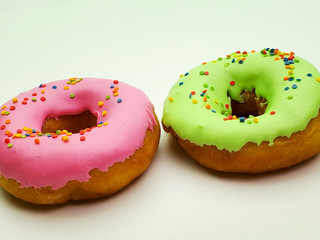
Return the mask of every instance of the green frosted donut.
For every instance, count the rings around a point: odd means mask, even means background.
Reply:
[[[273,49],[266,48],[258,52],[236,52],[214,61],[206,62],[199,66],[180,76],[179,80],[175,83],[165,101],[162,122],[165,127],[170,128],[181,138],[197,145],[212,145],[221,150],[225,149],[230,152],[240,150],[246,143],[251,142],[258,144],[266,140],[272,146],[274,139],[280,136],[290,137],[294,133],[305,129],[310,120],[318,116],[320,104],[320,73],[315,67],[305,60],[297,56],[292,52],[288,53]],[[244,101],[241,94],[244,91],[255,92],[256,96],[265,99],[266,108],[264,114],[257,116],[234,116],[232,107],[231,99],[240,102]]]

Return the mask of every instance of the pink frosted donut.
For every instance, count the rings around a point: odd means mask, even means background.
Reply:
[[[155,153],[159,142],[160,133],[158,120],[154,112],[153,105],[145,94],[138,89],[116,80],[88,78],[71,78],[71,79],[56,81],[41,85],[29,91],[20,94],[0,107],[0,185],[6,190],[17,197],[31,202],[43,204],[52,204],[65,202],[71,199],[84,199],[100,197],[111,194],[121,189],[143,172],[147,168]],[[55,129],[51,132],[43,132],[48,121],[53,119],[53,126],[60,117],[71,117],[73,122],[66,124],[59,122],[58,127],[67,126],[74,130],[64,129]],[[94,126],[91,125],[94,118]]]

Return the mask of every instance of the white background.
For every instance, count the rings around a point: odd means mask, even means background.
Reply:
[[[163,103],[171,87],[181,74],[205,61],[212,60],[238,50],[259,50],[265,47],[278,48],[283,51],[292,51],[320,68],[319,32],[320,14],[320,1],[260,1],[256,0],[226,1],[175,1],[171,0],[153,1],[50,0],[7,1],[0,0],[0,104],[22,92],[46,82],[73,77],[95,77],[117,79],[142,89],[154,103],[158,117],[162,117]],[[0,190],[0,236],[2,240],[13,239],[149,239],[267,239],[320,239],[319,217],[320,213],[320,160],[318,156],[291,168],[267,174],[243,175],[218,173],[204,169],[184,153],[170,136],[162,132],[161,140],[158,151],[148,171],[122,191],[110,197],[93,201],[75,202],[53,207],[38,206],[23,202]]]

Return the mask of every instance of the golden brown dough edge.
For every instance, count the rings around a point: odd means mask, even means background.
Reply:
[[[301,162],[315,155],[320,152],[320,112],[317,117],[311,120],[303,131],[293,133],[290,137],[278,137],[274,140],[274,144],[270,146],[267,142],[263,142],[259,145],[249,142],[238,151],[230,152],[224,149],[220,151],[217,147],[205,145],[201,147],[187,140],[182,139],[176,134],[172,128],[168,128],[162,124],[165,132],[170,133],[175,137],[182,148],[192,157],[203,166],[214,170],[226,172],[243,173],[257,173],[275,170],[291,166]]]
[[[123,162],[118,162],[109,168],[107,172],[103,172],[97,169],[92,169],[89,174],[91,176],[88,182],[81,182],[74,180],[68,182],[64,187],[54,190],[50,186],[39,188],[30,187],[26,188],[21,188],[19,183],[13,179],[7,179],[3,176],[0,176],[0,185],[7,191],[16,197],[36,204],[54,204],[63,203],[72,200],[81,200],[98,198],[113,194],[126,186],[137,177],[143,173],[147,169],[157,150],[160,137],[160,125],[155,112],[154,114],[157,123],[153,128],[153,132],[148,128],[144,141],[144,145]]]

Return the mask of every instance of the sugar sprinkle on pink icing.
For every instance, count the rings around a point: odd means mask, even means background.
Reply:
[[[147,129],[152,130],[156,123],[153,111],[153,105],[145,94],[140,90],[117,80],[90,78],[71,78],[64,80],[56,81],[41,85],[29,91],[22,93],[1,106],[0,125],[0,149],[0,174],[7,178],[12,178],[20,182],[22,187],[38,187],[52,186],[53,190],[61,187],[71,180],[76,180],[82,182],[89,180],[89,171],[95,168],[106,172],[114,163],[123,161],[130,156],[138,149],[142,147]],[[55,133],[41,133],[42,126],[47,118],[57,118],[64,115],[74,115],[88,110],[97,117],[97,126],[81,130],[79,133],[70,133],[62,130]]]

